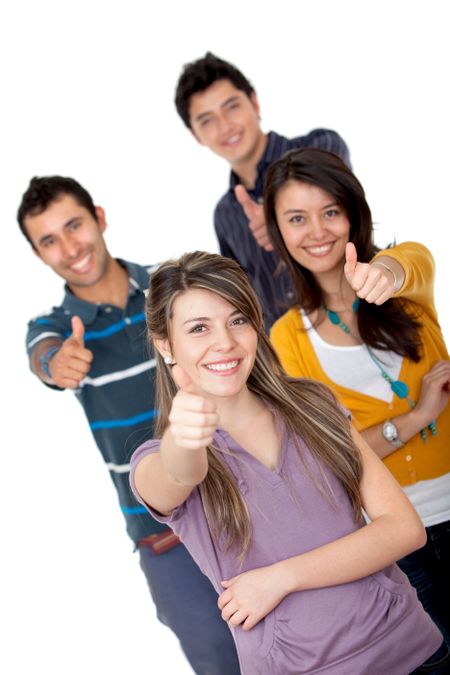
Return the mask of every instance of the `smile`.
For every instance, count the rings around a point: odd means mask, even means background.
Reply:
[[[214,363],[210,364],[205,364],[205,368],[212,371],[217,372],[228,372],[235,369],[239,365],[240,361],[236,359],[237,360],[230,360],[232,361]]]
[[[90,253],[87,255],[82,259],[80,261],[69,266],[69,270],[70,269],[76,272],[80,272],[84,271],[84,269],[88,267],[91,258],[91,254]]]
[[[228,146],[232,146],[236,144],[240,141],[241,137],[241,134],[235,134],[231,136],[226,140],[224,141],[223,145]]]
[[[318,246],[314,246],[304,247],[307,253],[313,256],[320,257],[328,254],[331,250],[335,242],[325,244]]]

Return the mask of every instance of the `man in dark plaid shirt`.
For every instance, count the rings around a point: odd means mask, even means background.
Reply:
[[[316,129],[303,136],[289,140],[273,132],[266,134],[261,129],[259,116],[260,108],[254,88],[244,75],[231,64],[209,53],[204,57],[185,66],[178,82],[175,101],[178,113],[199,142],[229,162],[231,171],[229,188],[215,208],[214,221],[221,253],[238,261],[247,274],[263,306],[267,330],[291,305],[294,298],[291,281],[286,269],[281,266],[273,251],[267,233],[262,210],[263,181],[267,167],[291,149],[305,147],[316,147],[336,153],[350,166],[349,152],[345,143],[336,132],[325,129]]]

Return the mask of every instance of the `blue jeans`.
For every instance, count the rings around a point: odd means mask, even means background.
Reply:
[[[179,544],[173,548],[156,556],[149,547],[139,547],[140,564],[148,583],[153,600],[156,606],[158,619],[175,633],[181,644],[182,648],[196,675],[239,675],[240,671],[237,654],[232,636],[227,624],[221,617],[217,604],[218,596],[209,580],[200,570],[183,545]]]
[[[416,589],[418,597],[424,607],[443,634],[445,642],[450,646],[450,520],[427,528],[427,541],[424,547],[399,560],[397,564],[407,575],[411,583]]]

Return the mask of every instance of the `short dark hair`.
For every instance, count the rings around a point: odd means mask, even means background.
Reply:
[[[25,218],[30,215],[38,215],[44,212],[52,202],[57,201],[60,196],[65,194],[73,196],[78,203],[89,211],[96,221],[98,221],[97,215],[94,203],[90,194],[77,181],[72,178],[55,175],[53,176],[33,177],[25,193],[23,194],[21,203],[18,210],[17,217],[21,231],[32,246],[33,245],[24,223]]]
[[[255,91],[254,88],[247,78],[233,65],[219,58],[209,51],[205,56],[195,61],[184,65],[183,70],[176,87],[175,103],[177,111],[187,127],[191,129],[190,116],[190,100],[193,94],[204,91],[218,80],[227,79],[238,89],[242,91],[250,98]]]

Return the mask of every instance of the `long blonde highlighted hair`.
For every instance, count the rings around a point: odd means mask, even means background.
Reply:
[[[312,380],[291,378],[286,375],[265,333],[261,306],[244,272],[234,260],[215,254],[196,251],[163,263],[153,275],[146,303],[147,326],[150,338],[167,340],[171,346],[171,319],[175,297],[191,289],[206,289],[225,299],[248,319],[258,336],[255,362],[247,382],[249,390],[262,397],[275,409],[294,438],[301,436],[319,463],[327,466],[342,483],[352,503],[356,519],[360,519],[362,506],[360,488],[362,470],[361,459],[352,439],[348,420],[329,389],[320,383]],[[243,557],[251,540],[251,528],[245,503],[233,477],[221,458],[219,449],[212,445],[208,447],[208,475],[199,487],[203,505],[211,534],[215,541],[225,538],[227,548],[239,546]],[[154,432],[160,438],[169,424],[169,415],[177,387],[161,355],[155,350],[157,363],[156,404],[159,412]]]

